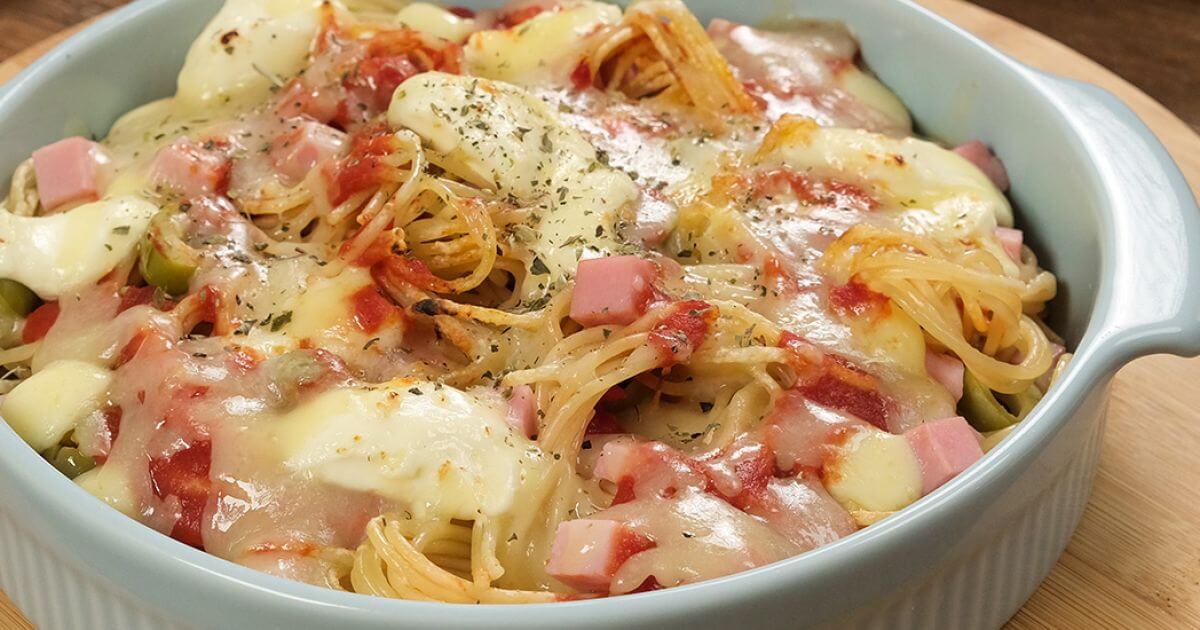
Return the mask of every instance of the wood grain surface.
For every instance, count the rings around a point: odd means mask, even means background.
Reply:
[[[1195,541],[1200,515],[1200,472],[1195,451],[1200,442],[1200,360],[1155,355],[1130,363],[1114,380],[1107,432],[1093,494],[1077,531],[1063,557],[1040,588],[1010,622],[1008,628],[1200,628],[1200,545]],[[1097,63],[1046,36],[999,15],[958,0],[918,0],[927,6],[1015,57],[1038,68],[1101,85],[1121,97],[1154,129],[1184,170],[1194,191],[1200,192],[1200,139],[1192,129],[1200,127],[1200,9],[1196,0],[1156,0],[1140,3],[1117,0],[1071,0],[1055,4],[1031,0],[975,0],[979,3],[1027,21],[1076,45],[1135,79],[1140,86],[1168,102],[1187,119],[1185,123],[1149,96]],[[5,0],[0,3],[0,59],[0,83],[63,39],[63,29],[124,2],[119,0]],[[0,592],[0,628],[31,628],[17,609]],[[1145,16],[1165,29],[1156,33],[1133,19]],[[1120,46],[1122,38],[1140,43]]]

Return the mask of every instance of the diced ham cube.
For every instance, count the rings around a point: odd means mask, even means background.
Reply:
[[[953,151],[969,161],[982,171],[1000,191],[1007,191],[1010,183],[1006,170],[1001,160],[982,142],[977,139],[953,148]]]
[[[185,197],[193,197],[216,194],[223,194],[227,188],[231,162],[213,143],[198,144],[187,138],[181,138],[159,151],[152,164],[152,179],[156,184],[173,190]]]
[[[531,438],[537,433],[537,402],[532,388],[528,385],[520,385],[515,387],[509,400],[506,419],[510,426],[526,437]]]
[[[995,236],[999,241],[1006,254],[1015,262],[1020,263],[1023,240],[1023,230],[1004,227],[997,227],[994,231]]]
[[[636,207],[634,220],[626,225],[623,230],[624,236],[631,241],[640,243],[647,247],[654,247],[662,244],[674,229],[678,221],[678,209],[675,203],[655,188],[641,191]]]
[[[596,463],[594,474],[595,478],[617,483],[633,474],[635,463],[639,454],[639,444],[631,439],[619,438],[605,444]]]
[[[312,121],[302,121],[290,131],[277,138],[270,148],[269,156],[275,169],[293,182],[300,182],[317,165],[339,154],[346,142],[346,134],[326,125]]]
[[[605,444],[593,470],[593,477],[615,483],[616,489],[612,505],[618,505],[638,498],[659,497],[671,497],[688,488],[706,490],[712,485],[703,465],[668,445],[658,442],[640,442],[630,438],[619,438]]]
[[[308,117],[320,123],[328,123],[335,118],[338,112],[340,96],[335,89],[319,89],[312,86],[303,80],[297,79],[288,84],[278,97],[275,111],[281,118]]]
[[[96,143],[81,137],[70,137],[36,150],[32,153],[34,172],[41,202],[46,211],[53,211],[70,205],[99,200],[102,190],[102,172],[109,159],[103,148]]]
[[[978,434],[972,429],[964,418],[958,416],[927,422],[906,432],[904,436],[910,443],[920,465],[922,476],[923,494],[927,494],[936,489],[967,468],[983,456]]]
[[[631,255],[583,260],[579,263],[576,278],[576,283],[570,310],[570,317],[585,327],[591,327],[609,324],[618,325],[628,325],[644,314],[653,294],[653,282],[657,274],[657,267],[648,260]]]
[[[621,565],[633,555],[654,547],[653,540],[622,523],[606,520],[579,519],[561,523],[558,528],[546,567],[547,573],[567,585],[580,591],[594,593],[608,593],[612,579]]]
[[[953,356],[926,350],[925,365],[928,375],[947,389],[956,401],[961,400],[963,393],[964,365],[960,360]]]

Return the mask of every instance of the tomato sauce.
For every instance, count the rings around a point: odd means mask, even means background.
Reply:
[[[830,302],[834,310],[844,315],[852,315],[859,316],[869,313],[884,313],[890,302],[888,297],[872,290],[859,281],[853,279],[846,284],[834,287],[830,291]]]
[[[353,317],[355,324],[365,332],[373,333],[379,330],[388,319],[399,312],[396,306],[379,292],[374,286],[368,286],[361,289],[352,295]]]
[[[708,333],[711,323],[717,316],[717,310],[709,303],[699,300],[687,300],[676,303],[673,307],[674,311],[651,330],[649,342],[659,353],[664,367],[686,360],[703,342]]]
[[[27,344],[42,340],[57,320],[60,313],[60,307],[58,302],[46,302],[34,310],[27,316],[22,334],[22,341]]]
[[[189,545],[203,549],[203,541],[201,535],[201,524],[211,485],[209,474],[211,463],[211,442],[201,440],[165,458],[151,459],[149,463],[150,478],[153,492],[160,500],[173,495],[179,502],[180,514],[170,534],[174,538]]]

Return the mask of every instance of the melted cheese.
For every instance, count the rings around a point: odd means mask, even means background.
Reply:
[[[315,347],[341,350],[350,344],[357,348],[361,347],[366,338],[362,330],[353,324],[353,309],[352,296],[360,290],[372,284],[369,272],[361,267],[348,267],[334,277],[315,277],[301,285],[304,289],[296,291],[278,307],[261,312],[274,312],[276,317],[286,313],[290,319],[284,324],[264,324],[269,331],[261,326],[254,329],[256,335],[273,335],[277,333],[290,339],[290,346],[307,339]]]
[[[1012,225],[1012,210],[1006,198],[979,170],[962,157],[931,142],[910,137],[899,139],[860,130],[837,128],[821,128],[810,122],[793,122],[780,133],[773,133],[764,144],[765,155],[759,155],[759,164],[785,166],[813,177],[828,177],[861,186],[891,208],[906,209],[901,219],[909,229],[920,232],[943,230],[959,237],[990,232],[995,225]]]
[[[103,142],[113,159],[113,179],[107,188],[105,196],[145,194],[155,188],[150,177],[150,164],[158,149],[170,143],[176,138],[210,125],[209,114],[203,111],[180,112],[175,99],[167,98],[145,104],[121,116],[113,125]]]
[[[672,498],[639,499],[604,510],[593,517],[623,522],[656,541],[655,548],[637,554],[621,565],[613,579],[611,588],[613,593],[626,593],[635,589],[652,575],[660,585],[668,587],[711,579],[771,563],[799,553],[800,549],[765,523],[733,507],[727,502],[709,493],[689,489]]]
[[[91,494],[124,514],[133,518],[138,518],[138,502],[128,481],[119,467],[113,466],[100,466],[81,475],[75,479],[75,483]]]
[[[614,5],[598,2],[582,2],[558,11],[546,11],[511,29],[481,31],[472,35],[464,49],[464,60],[469,74],[524,85],[567,84],[571,73],[590,47],[589,37],[607,25],[621,21],[621,10]]]
[[[147,201],[134,197],[120,197],[86,204],[64,213],[41,217],[26,217],[0,212],[0,276],[19,281],[45,299],[55,299],[93,284],[133,253],[151,218],[158,208]]]
[[[387,117],[392,126],[411,128],[434,150],[447,157],[455,174],[511,197],[521,204],[536,207],[529,224],[534,237],[516,246],[526,246],[545,269],[534,263],[519,290],[523,298],[540,297],[566,285],[582,255],[601,255],[618,248],[615,225],[620,213],[637,199],[638,190],[628,176],[599,162],[594,147],[577,131],[568,127],[541,101],[520,88],[502,83],[438,73],[424,73],[404,83],[395,93]]]
[[[923,333],[918,324],[909,316],[898,308],[889,308],[886,312],[866,317],[851,317],[847,318],[855,345],[874,362],[894,365],[911,374],[921,374],[925,369],[925,356],[926,346]]]
[[[463,42],[476,28],[475,20],[458,16],[440,7],[424,2],[415,2],[402,7],[395,17],[397,23],[409,28],[420,31],[433,36],[456,42]]]
[[[78,421],[101,405],[112,381],[112,371],[79,361],[61,360],[50,364],[15,387],[4,399],[0,413],[17,434],[36,450],[42,451],[55,445],[74,428]]]
[[[869,107],[883,115],[896,129],[911,130],[912,123],[908,110],[896,95],[886,86],[876,78],[854,65],[850,65],[837,74],[838,85],[844,90]]]
[[[328,483],[355,490],[366,491],[407,504],[418,518],[475,519],[479,514],[496,515],[510,509],[522,478],[526,459],[537,453],[533,443],[515,434],[505,423],[505,410],[501,399],[418,381],[396,381],[385,385],[336,390],[321,395],[278,420],[274,432],[286,468],[305,471]]]
[[[305,66],[309,49],[318,27],[320,0],[228,0],[191,46],[177,81],[177,100],[181,107],[195,111],[228,106],[238,108],[251,106],[266,99],[273,85],[280,85]]]
[[[908,442],[904,437],[877,430],[863,430],[855,433],[836,453],[832,461],[826,465],[825,484],[829,493],[851,512],[861,510],[876,512],[888,512],[901,509],[921,497],[922,479],[919,463]]]

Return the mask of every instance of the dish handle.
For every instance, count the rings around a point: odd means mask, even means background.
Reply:
[[[1162,352],[1188,356],[1200,355],[1200,209],[1186,179],[1157,137],[1131,109],[1110,92],[1090,84],[1041,73],[1040,80],[1078,122],[1077,130],[1094,160],[1111,203],[1112,229],[1104,246],[1113,254],[1104,261],[1111,266],[1111,291],[1101,291],[1101,312],[1108,315],[1101,320],[1096,344],[1110,358],[1112,370],[1139,356]]]

